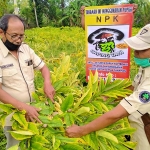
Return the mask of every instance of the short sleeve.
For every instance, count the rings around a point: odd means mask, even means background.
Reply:
[[[138,110],[142,109],[140,108],[149,103],[150,103],[150,83],[146,81],[150,81],[150,78],[146,78],[142,83],[143,84],[140,84],[136,90],[137,91],[132,92],[134,93],[129,96],[123,99],[120,103],[126,110],[129,114],[131,114]],[[149,109],[144,111],[149,111],[150,109],[150,108],[146,108]]]

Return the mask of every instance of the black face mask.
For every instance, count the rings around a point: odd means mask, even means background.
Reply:
[[[5,46],[6,46],[9,51],[14,51],[18,50],[21,45],[17,45],[12,43],[8,40],[7,41],[7,38],[5,42],[3,42]]]

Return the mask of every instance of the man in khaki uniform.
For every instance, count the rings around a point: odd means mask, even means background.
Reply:
[[[140,66],[139,72],[135,77],[134,81],[133,82],[133,86],[129,88],[133,89],[133,93],[129,96],[124,98],[114,109],[108,112],[89,123],[85,125],[81,126],[74,125],[66,129],[66,135],[70,137],[80,137],[89,133],[95,131],[102,129],[123,118],[128,116],[129,121],[132,127],[136,128],[137,129],[135,133],[133,135],[131,139],[132,141],[137,142],[137,146],[136,146],[135,150],[150,150],[150,145],[147,138],[144,129],[144,125],[141,116],[145,114],[145,113],[149,113],[150,115],[150,24],[148,24],[141,29],[137,35],[127,39],[125,41],[134,51],[134,60],[136,64]]]
[[[32,121],[37,120],[35,121],[41,122],[38,118],[38,113],[39,109],[29,105],[26,103],[31,103],[32,99],[31,93],[35,91],[34,82],[34,69],[39,70],[40,70],[44,79],[44,91],[47,96],[53,101],[53,96],[54,98],[55,91],[50,81],[50,74],[49,70],[44,63],[34,52],[28,45],[22,42],[23,41],[25,37],[24,33],[25,29],[25,27],[24,23],[21,18],[15,15],[8,14],[10,15],[4,15],[0,20],[0,34],[1,38],[0,43],[0,100],[1,102],[13,105],[16,108],[20,110],[25,110],[27,118]],[[20,141],[17,141],[11,137],[11,135],[6,131],[11,130],[11,116],[7,117],[5,126],[4,131],[7,138],[7,144],[6,149],[18,143]]]

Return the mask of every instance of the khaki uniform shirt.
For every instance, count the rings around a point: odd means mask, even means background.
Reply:
[[[5,46],[1,40],[0,41],[0,81],[2,85],[2,89],[8,93],[10,95],[16,99],[23,102],[28,103],[32,101],[32,97],[31,93],[35,91],[34,82],[34,69],[38,70],[42,68],[44,66],[44,62],[40,59],[28,45],[24,43],[22,43],[18,51],[18,59],[10,53],[10,52]],[[6,120],[6,126],[10,126],[11,125],[10,118],[9,116]]]
[[[123,99],[120,103],[126,110],[130,115],[128,117],[129,121],[131,126],[137,129],[136,131],[131,138],[133,140],[131,141],[137,142],[137,146],[136,146],[135,150],[150,150],[150,145],[145,134],[143,120],[142,122],[141,116],[146,113],[148,112],[150,115],[150,67],[146,67],[148,68],[140,68],[138,73],[135,77],[133,83],[134,89],[133,94]]]

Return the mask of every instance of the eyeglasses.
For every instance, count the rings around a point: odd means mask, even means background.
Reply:
[[[27,35],[22,34],[24,35],[16,35],[18,34],[12,35],[7,32],[4,33],[6,33],[10,36],[13,41],[17,41],[19,38],[21,41],[25,40],[26,36]]]

